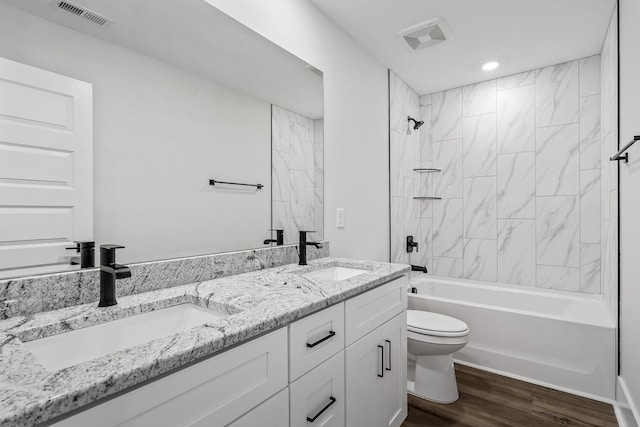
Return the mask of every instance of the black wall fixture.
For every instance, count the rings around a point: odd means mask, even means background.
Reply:
[[[209,185],[213,186],[217,184],[221,184],[234,185],[243,186],[256,187],[258,190],[263,188],[264,186],[261,184],[251,184],[232,182],[222,181],[211,179],[209,181]]]

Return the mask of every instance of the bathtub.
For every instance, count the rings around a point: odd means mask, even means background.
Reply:
[[[417,288],[417,294],[410,293],[408,301],[409,309],[432,311],[461,319],[469,325],[470,335],[467,346],[453,355],[456,362],[552,388],[603,401],[613,401],[615,391],[615,324],[604,303],[597,297],[566,292],[549,291],[532,288],[516,288],[467,280],[422,275],[412,278],[410,287]]]

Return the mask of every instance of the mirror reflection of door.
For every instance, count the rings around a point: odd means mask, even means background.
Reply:
[[[73,246],[73,240],[93,240],[92,188],[93,181],[92,166],[92,85],[78,80],[5,59],[0,57],[0,201],[0,277],[31,274],[75,268],[69,264],[69,251],[65,248]]]

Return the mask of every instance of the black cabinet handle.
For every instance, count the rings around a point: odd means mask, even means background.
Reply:
[[[306,418],[308,422],[313,422],[324,412],[336,402],[336,400],[334,397],[330,396],[330,398],[329,396],[330,402],[313,417],[311,418],[307,416],[307,418]]]
[[[381,361],[380,368],[380,373],[376,375],[379,377],[382,378],[384,377],[384,350],[383,346],[379,345],[377,346],[380,351],[380,357]]]
[[[336,335],[337,334],[333,331],[329,331],[329,334],[323,338],[313,343],[306,343],[306,345],[308,348],[312,348],[329,339]]]
[[[391,341],[389,340],[385,340],[385,345],[388,345],[388,367],[384,368],[388,371],[391,371]]]

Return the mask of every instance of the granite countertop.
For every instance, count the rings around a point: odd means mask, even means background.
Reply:
[[[40,423],[111,395],[270,331],[286,325],[300,318],[357,295],[407,273],[410,267],[404,265],[335,258],[324,258],[309,262],[306,267],[293,264],[118,298],[118,306],[97,308],[97,302],[0,321],[0,425],[5,427],[31,425]],[[228,317],[163,338],[54,372],[47,371],[25,347],[24,342],[184,303],[192,303],[229,314]],[[300,274],[330,266],[339,266],[362,269],[368,272],[343,281],[306,278]]]

